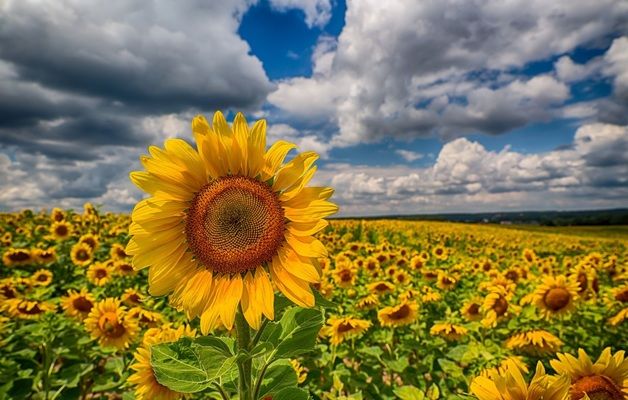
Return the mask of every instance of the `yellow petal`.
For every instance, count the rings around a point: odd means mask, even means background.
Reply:
[[[325,200],[314,200],[305,207],[301,208],[294,208],[286,206],[283,207],[285,217],[290,220],[296,222],[309,222],[324,218],[328,216],[332,215],[338,211],[338,206],[335,204]]]
[[[278,257],[275,257],[269,265],[272,280],[280,291],[288,298],[299,306],[308,307],[312,307],[316,303],[310,287],[307,283],[289,274],[283,267]]]
[[[256,292],[257,292],[255,281],[250,272],[247,272],[243,281],[243,289],[241,303],[243,314],[248,323],[253,329],[258,330],[261,324],[261,308],[257,306],[259,297]]]
[[[279,197],[280,201],[284,202],[289,200],[293,198],[299,194],[309,182],[315,173],[318,167],[314,166],[308,170],[291,186],[284,191]]]
[[[264,181],[269,179],[274,176],[286,157],[290,150],[291,150],[297,147],[292,143],[280,140],[272,145],[265,155],[265,164],[262,176],[262,178]]]
[[[284,236],[287,242],[294,251],[298,254],[305,257],[316,257],[314,258],[326,257],[328,253],[324,245],[318,240],[312,237],[298,237],[293,235],[289,232],[286,232]]]
[[[317,221],[300,223],[296,222],[289,222],[286,227],[289,232],[295,236],[311,236],[326,228],[329,224],[328,220],[321,219]]]
[[[242,278],[238,273],[232,277],[226,276],[220,278],[227,281],[223,284],[224,288],[224,296],[220,296],[218,306],[220,310],[220,317],[222,322],[227,329],[231,329],[233,325],[238,304],[239,304],[242,296],[243,286]]]
[[[258,291],[261,302],[260,306],[264,315],[269,319],[274,320],[274,291],[269,277],[267,271],[262,267],[258,267],[255,272],[255,286]]]
[[[279,259],[285,270],[294,276],[307,282],[312,283],[320,282],[320,276],[316,268],[310,263],[310,259],[299,257],[288,245],[278,251]]]
[[[278,171],[273,186],[273,191],[283,191],[295,184],[300,177],[309,169],[318,158],[318,154],[310,151],[299,154],[292,160]]]
[[[264,166],[264,154],[266,146],[266,121],[262,119],[256,122],[251,130],[248,140],[248,165],[247,176],[255,178],[260,174]]]

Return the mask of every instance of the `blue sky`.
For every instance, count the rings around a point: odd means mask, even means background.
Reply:
[[[442,1],[231,0],[222,2],[156,0],[139,6],[131,0],[118,0],[112,3],[60,1],[41,5],[33,1],[9,1],[0,5],[0,166],[6,171],[0,179],[0,210],[57,206],[76,207],[89,200],[115,211],[128,211],[142,195],[128,182],[128,172],[139,167],[137,159],[149,145],[173,136],[190,140],[189,121],[197,113],[244,111],[250,120],[265,118],[269,125],[268,138],[293,140],[302,149],[321,153],[316,183],[338,187],[335,197],[343,215],[628,207],[628,8],[622,0],[534,2],[486,0],[477,4]]]

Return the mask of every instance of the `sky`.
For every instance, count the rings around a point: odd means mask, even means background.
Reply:
[[[89,201],[111,211],[130,211],[143,194],[128,181],[129,171],[141,169],[138,159],[150,144],[162,145],[166,138],[178,137],[191,141],[191,118],[199,113],[209,117],[220,109],[230,118],[241,110],[251,122],[262,117],[268,121],[268,140],[288,139],[299,145],[299,151],[314,150],[321,155],[314,184],[333,186],[341,216],[533,210],[566,210],[628,207],[628,2],[624,0],[472,0],[279,0],[169,1],[7,0],[0,2],[0,211],[59,207],[76,208]]]

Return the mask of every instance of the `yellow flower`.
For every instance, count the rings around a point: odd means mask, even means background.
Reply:
[[[64,221],[56,221],[51,226],[50,231],[53,237],[58,240],[62,240],[66,239],[71,236],[72,231],[73,227],[68,223]]]
[[[61,298],[61,305],[67,315],[74,317],[80,320],[82,320],[86,318],[92,309],[95,303],[95,298],[86,288],[82,288],[79,292],[72,290],[68,290],[68,295]]]
[[[183,398],[184,394],[173,391],[162,385],[158,382],[155,376],[150,362],[151,354],[150,346],[154,344],[174,342],[183,336],[191,337],[195,336],[195,331],[186,326],[180,326],[177,330],[167,325],[160,329],[158,328],[149,329],[146,334],[142,346],[138,347],[134,355],[135,362],[129,367],[135,371],[127,380],[131,384],[136,386],[135,397],[138,400],[175,400]]]
[[[56,310],[54,305],[44,301],[33,301],[24,299],[14,298],[5,301],[5,305],[9,314],[15,318],[26,319],[37,319],[44,313]]]
[[[421,296],[421,300],[425,303],[434,303],[439,302],[442,298],[441,294],[436,291],[432,290],[429,286],[425,286],[423,289],[423,293]]]
[[[93,258],[92,249],[87,244],[83,243],[78,243],[72,246],[71,253],[71,258],[73,263],[78,266],[83,267],[87,266],[92,262]]]
[[[513,350],[519,350],[531,354],[552,354],[559,350],[563,343],[559,338],[544,330],[531,330],[525,332],[514,334],[507,339],[505,343],[506,348]]]
[[[87,273],[87,277],[90,282],[97,286],[103,286],[108,283],[111,279],[111,270],[105,264],[101,263],[94,263],[88,268]]]
[[[56,261],[56,252],[55,248],[41,249],[37,248],[39,249],[33,249],[32,253],[34,257],[37,261],[38,262],[42,264],[47,264]]]
[[[395,286],[392,284],[388,282],[384,281],[379,281],[371,283],[367,286],[369,291],[376,294],[381,294],[379,295],[386,293],[391,292],[394,290]]]
[[[469,332],[465,327],[449,323],[438,323],[434,324],[430,330],[430,334],[434,336],[440,336],[448,340],[457,340],[465,336]]]
[[[357,274],[351,265],[347,263],[337,264],[337,265],[333,272],[334,280],[339,287],[343,288],[347,288],[352,287],[355,283],[357,278]]]
[[[556,277],[550,276],[545,277],[542,283],[534,292],[534,303],[540,310],[543,317],[549,319],[569,313],[575,308],[575,302],[578,297],[578,283],[574,280],[561,275]]]
[[[121,306],[119,300],[112,298],[108,298],[94,305],[84,322],[86,328],[93,338],[98,340],[101,345],[105,347],[110,346],[120,349],[126,349],[139,331],[136,321],[126,316],[125,307]]]
[[[403,301],[398,305],[381,309],[378,313],[378,319],[381,325],[385,327],[392,326],[390,327],[407,325],[412,323],[416,320],[418,312],[418,306],[416,302]]]
[[[143,300],[144,296],[137,290],[133,288],[127,288],[121,297],[121,301],[125,304],[129,306],[136,306],[141,304]]]
[[[52,272],[48,270],[42,269],[40,269],[33,274],[30,279],[33,285],[38,286],[46,286],[50,284],[52,282],[53,276]]]
[[[448,251],[445,247],[438,245],[440,246],[437,246],[432,250],[432,254],[436,259],[441,260],[446,260],[448,257]]]
[[[486,296],[481,309],[483,313],[482,325],[486,327],[495,327],[499,321],[510,316],[514,313],[518,312],[519,308],[513,304],[509,303],[512,297],[512,293],[508,292],[503,286],[496,286],[491,288],[490,289],[488,295]]]
[[[438,275],[437,282],[437,286],[441,289],[446,290],[450,290],[456,286],[457,280],[452,276],[447,274],[443,271],[441,271]]]
[[[346,339],[355,338],[361,336],[371,325],[370,321],[348,317],[330,317],[327,322],[327,326],[323,327],[321,331],[322,335],[330,337],[330,343],[333,345],[338,345]]]
[[[243,115],[237,113],[232,126],[228,125],[222,113],[216,112],[211,125],[200,115],[191,122],[197,150],[178,138],[167,140],[163,149],[153,146],[149,148],[150,156],[140,157],[146,172],[132,172],[130,178],[138,187],[152,196],[137,204],[133,211],[130,229],[131,238],[125,250],[131,256],[136,269],[150,266],[149,279],[150,293],[157,296],[171,293],[171,302],[191,318],[201,315],[201,332],[206,333],[220,324],[231,329],[239,303],[249,325],[256,329],[260,327],[262,314],[274,320],[273,306],[274,302],[273,283],[287,298],[299,305],[309,307],[314,306],[314,297],[309,284],[320,281],[320,272],[316,266],[316,259],[328,256],[325,246],[312,236],[329,225],[323,218],[337,212],[337,206],[327,200],[333,193],[332,189],[324,187],[306,187],[317,169],[313,166],[318,156],[314,151],[297,154],[289,163],[283,163],[288,152],[296,146],[280,140],[266,151],[266,124],[263,119],[249,127]]]
[[[578,349],[578,359],[569,354],[557,354],[558,360],[550,361],[552,368],[558,373],[568,378],[571,384],[570,393],[572,399],[582,399],[585,395],[594,400],[625,400],[628,396],[628,359],[624,359],[624,350],[612,354],[611,349],[607,347],[594,364],[584,350]]]
[[[113,265],[113,270],[117,273],[121,275],[129,276],[130,275],[134,275],[136,272],[133,268],[132,264],[130,262],[123,260],[117,260]]]
[[[50,216],[52,221],[55,222],[59,222],[64,220],[65,218],[65,214],[63,210],[59,208],[53,208]]]
[[[132,318],[136,320],[140,325],[145,326],[152,327],[156,327],[162,319],[162,315],[157,312],[146,310],[138,306],[137,306],[130,309],[127,314],[128,318]]]
[[[290,362],[297,376],[297,380],[298,384],[302,384],[307,378],[307,370],[297,361],[299,360],[291,359]]]
[[[124,250],[124,246],[118,243],[115,243],[111,246],[110,251],[110,255],[112,259],[117,260],[123,260],[127,258],[128,256]]]
[[[495,374],[491,377],[481,376],[474,378],[470,386],[471,392],[481,400],[567,400],[568,383],[565,378],[561,378],[552,380],[546,375],[545,370],[541,362],[537,363],[535,374],[532,378],[530,384],[527,384],[520,370],[514,362],[508,361],[508,367],[499,374]]]
[[[482,319],[482,315],[480,311],[482,304],[482,298],[474,298],[465,302],[461,310],[462,315],[469,321],[476,321]]]
[[[33,257],[30,250],[25,248],[20,248],[16,249],[14,248],[10,248],[3,253],[3,262],[6,267],[26,265],[33,263]]]
[[[360,309],[371,309],[378,305],[379,304],[379,300],[375,294],[371,294],[364,297],[358,301],[357,306]]]
[[[92,252],[93,252],[98,248],[99,244],[99,240],[98,236],[90,233],[86,234],[85,234],[80,237],[78,243],[82,243],[86,244],[90,247]]]

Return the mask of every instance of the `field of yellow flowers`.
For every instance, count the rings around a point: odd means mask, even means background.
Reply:
[[[490,226],[430,222],[336,220],[317,237],[326,245],[330,257],[319,260],[324,279],[316,285],[318,306],[324,308],[324,323],[317,336],[315,350],[292,360],[288,369],[294,380],[315,399],[551,399],[590,399],[622,400],[628,387],[628,364],[622,353],[628,346],[628,241],[624,238],[532,231]],[[150,297],[146,283],[153,278],[146,270],[135,271],[125,251],[130,223],[129,215],[102,213],[87,203],[82,211],[54,209],[51,213],[29,211],[0,215],[0,316],[0,399],[174,399],[182,397],[160,385],[150,366],[150,345],[201,335],[197,320],[188,321],[184,314],[169,306],[167,297]],[[272,399],[272,373],[262,385],[260,398]],[[275,299],[275,318],[291,308],[280,296]],[[191,398],[222,398],[213,394]],[[276,368],[275,374],[286,374],[286,369]],[[543,390],[543,397],[535,397],[535,390]]]

